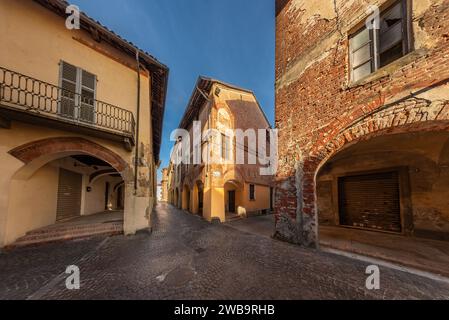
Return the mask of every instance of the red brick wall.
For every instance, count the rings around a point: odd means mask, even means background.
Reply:
[[[278,183],[275,206],[278,222],[277,232],[279,237],[295,242],[301,242],[307,245],[314,245],[316,240],[315,175],[321,163],[351,139],[345,132],[359,120],[385,108],[395,108],[400,102],[406,106],[424,102],[424,109],[436,101],[417,98],[409,93],[422,90],[428,91],[447,83],[449,78],[449,0],[435,1],[432,5],[417,12],[413,5],[413,32],[416,36],[414,52],[377,73],[373,80],[356,86],[350,84],[348,74],[348,36],[355,25],[365,20],[366,2],[358,0],[346,1],[337,0],[333,18],[323,17],[314,12],[293,5],[299,1],[277,1],[278,12],[276,19],[276,127],[280,129],[279,144],[280,165],[277,179]],[[404,123],[385,112],[384,128],[376,128],[371,124],[367,125],[366,133],[406,125],[407,119]],[[410,122],[446,120],[447,102],[443,100],[438,111],[438,117],[421,117]],[[409,119],[410,111],[403,109],[400,116]],[[370,1],[374,3],[383,3],[386,1]],[[414,113],[426,112],[421,110]]]

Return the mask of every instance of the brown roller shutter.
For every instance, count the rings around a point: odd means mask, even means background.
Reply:
[[[395,232],[401,232],[400,198],[399,183],[399,174],[395,172],[382,173],[352,176],[339,178],[339,206],[340,224],[348,226],[379,230]]]
[[[57,221],[65,220],[66,219],[75,217],[80,216],[81,202],[82,175],[71,171],[66,170],[61,168],[59,174],[58,200],[57,203]]]

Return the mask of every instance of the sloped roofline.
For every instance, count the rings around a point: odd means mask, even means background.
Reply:
[[[162,137],[163,121],[165,110],[168,82],[169,68],[147,52],[144,51],[132,43],[124,39],[97,21],[93,19],[83,12],[80,13],[80,28],[91,34],[94,39],[98,41],[104,41],[121,51],[135,59],[138,52],[139,56],[139,61],[151,74],[151,89],[153,141],[153,152],[156,162],[158,162]],[[62,17],[67,17],[66,8],[71,4],[64,0],[33,0],[47,9]]]
[[[259,109],[264,117],[267,125],[267,129],[271,129],[272,127],[255,94],[254,91],[247,89],[212,78],[204,76],[199,76],[188,103],[185,112],[179,125],[179,128],[182,128],[186,129],[193,120],[195,116],[199,113],[201,107],[207,100],[204,94],[210,95],[213,84],[218,84],[226,87],[232,89],[240,91],[245,92],[252,95],[256,102]]]

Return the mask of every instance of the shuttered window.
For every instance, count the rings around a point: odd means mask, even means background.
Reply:
[[[397,232],[402,232],[401,222],[400,205],[399,176],[398,172],[386,172],[386,173],[352,176],[339,178],[338,183],[340,225],[378,230]]]
[[[410,51],[409,39],[408,35],[409,31],[409,22],[407,0],[400,0],[381,13],[377,26],[373,19],[372,24],[373,28],[369,29],[365,26],[353,34],[349,39],[351,72],[351,81],[355,82],[365,77],[379,69],[400,58]]]
[[[222,158],[225,160],[230,160],[231,158],[231,144],[230,137],[223,134],[222,137]]]
[[[63,116],[80,120],[86,122],[95,122],[95,108],[96,86],[96,76],[82,69],[72,65],[66,62],[62,61],[60,65],[61,70],[60,73],[61,77],[60,81],[62,90],[61,94],[60,113]]]

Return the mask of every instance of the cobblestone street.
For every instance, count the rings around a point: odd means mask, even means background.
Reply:
[[[165,204],[160,204],[153,214],[153,234],[143,233],[130,237],[97,238],[14,250],[0,254],[0,299],[305,299],[449,299],[449,284],[381,267],[381,290],[369,291],[365,289],[365,276],[366,263],[335,255],[305,249],[271,239],[265,236],[247,233],[227,225],[210,224]],[[70,291],[65,288],[65,268],[69,265],[78,265],[81,271],[81,290]]]

